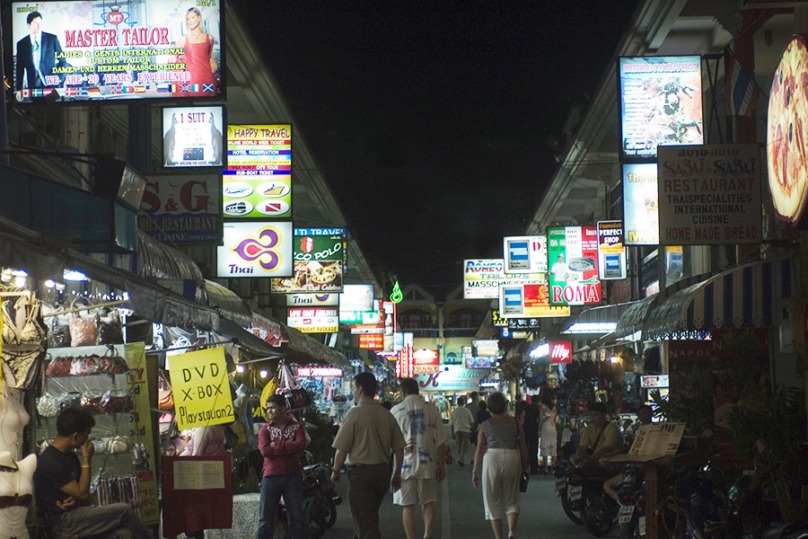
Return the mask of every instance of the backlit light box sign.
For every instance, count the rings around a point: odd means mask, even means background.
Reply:
[[[599,275],[601,280],[612,280],[625,279],[627,274],[626,261],[626,255],[623,237],[623,225],[622,221],[601,221],[597,223],[598,249]]]
[[[570,308],[566,306],[550,306],[548,284],[527,285],[517,284],[515,285],[504,285],[500,287],[499,311],[501,316],[506,319],[518,318],[523,319],[570,316]]]
[[[335,367],[297,367],[297,377],[300,378],[327,377],[342,377],[343,373],[342,369]]]
[[[427,349],[421,349],[412,351],[413,374],[428,374],[438,372],[440,365],[440,355],[437,350]]]
[[[598,241],[596,226],[570,226],[566,227],[548,227],[548,254],[551,267],[548,277],[549,281],[549,304],[556,306],[581,305],[594,305],[602,303],[601,283],[599,279],[598,258]]]
[[[293,270],[293,228],[291,222],[231,222],[223,224],[223,245],[217,248],[217,278],[291,277]]]
[[[273,279],[270,290],[274,293],[327,292],[338,292],[342,290],[343,282],[343,245],[344,237],[340,229],[295,229],[294,244],[294,276],[289,279]]]
[[[359,348],[363,349],[381,351],[384,347],[384,334],[360,334],[358,337],[359,344]]]
[[[163,107],[163,167],[195,167],[222,166],[224,162],[225,151],[223,147],[223,106],[201,106],[197,107]]]
[[[658,174],[656,163],[647,163],[645,164],[624,164],[622,184],[623,190],[623,208],[625,245],[657,245],[659,241]]]
[[[297,329],[304,333],[336,333],[339,329],[338,309],[334,307],[308,307],[304,308],[287,308],[287,325]]]
[[[331,293],[323,293],[319,294],[315,293],[309,294],[290,294],[286,295],[287,305],[289,307],[321,307],[330,306],[337,307],[339,304],[339,294]]]
[[[12,51],[14,58],[14,90],[18,103],[31,103],[43,98],[64,102],[116,102],[142,99],[223,98],[222,75],[225,71],[222,61],[221,2],[202,0],[141,0],[137,2],[111,2],[104,0],[11,3]]]
[[[505,266],[504,270],[506,274],[525,273],[547,273],[547,265],[546,236],[541,235],[537,236],[505,237],[503,253]]]
[[[340,298],[340,311],[374,311],[374,286],[367,284],[345,284],[342,293],[339,294]]]
[[[220,178],[217,174],[195,174],[191,176],[148,176],[147,182],[140,207],[141,211],[138,216],[138,225],[141,230],[156,240],[165,243],[188,244],[210,243],[218,245],[221,232],[221,218],[219,210],[221,203]]]
[[[292,144],[291,125],[229,125],[227,132],[227,168],[223,173],[223,188],[224,202],[223,211],[225,219],[290,218],[292,210]]]
[[[499,289],[500,285],[521,284],[533,284],[546,283],[546,273],[505,274],[505,264],[503,259],[483,259],[481,260],[464,260],[464,299],[497,299],[499,295]]]
[[[657,157],[657,146],[666,145],[704,144],[703,127],[701,60],[700,56],[678,56],[674,57],[645,57],[619,58],[619,65],[622,149],[624,157],[628,159],[645,159]]]
[[[498,340],[472,340],[473,355],[479,357],[499,357],[499,344]]]

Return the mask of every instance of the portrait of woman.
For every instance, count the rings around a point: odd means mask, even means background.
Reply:
[[[198,8],[192,7],[187,10],[185,20],[187,32],[177,42],[177,47],[185,50],[184,54],[177,60],[186,64],[185,72],[190,73],[190,80],[177,85],[181,88],[183,84],[195,85],[190,92],[174,92],[174,94],[182,97],[201,96],[217,96],[217,82],[214,75],[218,67],[212,56],[214,45],[214,39],[212,35],[205,32],[202,14]]]

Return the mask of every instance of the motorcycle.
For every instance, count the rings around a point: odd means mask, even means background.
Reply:
[[[609,534],[614,526],[621,506],[617,503],[604,491],[603,486],[606,481],[616,474],[612,471],[601,467],[584,469],[578,468],[567,475],[570,488],[581,487],[580,514],[584,525],[589,532],[597,537],[603,537]],[[619,493],[625,493],[626,503],[631,499],[631,488],[628,484],[633,484],[633,467],[627,467],[623,474],[627,480],[625,488],[620,488]]]
[[[581,501],[582,487],[579,485],[572,486],[569,482],[569,474],[578,469],[566,461],[561,461],[554,467],[553,474],[556,479],[556,490],[561,500],[563,511],[574,524],[583,524],[580,514],[581,508]]]
[[[331,472],[331,467],[321,463],[308,466],[304,466],[304,481],[307,476],[311,478],[313,495],[323,511],[325,515],[325,522],[326,528],[331,528],[336,523],[337,515],[337,506],[342,503],[342,498],[335,492],[335,484],[330,480]]]

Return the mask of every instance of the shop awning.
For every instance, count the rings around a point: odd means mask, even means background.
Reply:
[[[699,332],[719,328],[736,328],[768,327],[780,320],[781,301],[798,296],[797,258],[787,257],[758,261],[733,268],[671,295],[664,302],[653,309],[643,329],[644,336],[654,339],[686,338]]]
[[[144,232],[138,230],[138,274],[146,278],[159,279],[192,280],[200,284],[204,281],[203,274],[195,262],[182,252],[154,240]]]
[[[252,326],[252,313],[249,309],[246,304],[238,295],[227,288],[213,281],[205,280],[205,287],[209,307],[217,310],[226,318],[236,323],[243,328],[248,328]]]
[[[625,303],[612,304],[590,307],[583,310],[576,316],[569,319],[566,323],[562,325],[561,333],[569,332],[578,333],[606,334],[611,332],[621,315],[632,305],[630,301]],[[575,331],[576,325],[583,328],[590,327],[592,331]]]

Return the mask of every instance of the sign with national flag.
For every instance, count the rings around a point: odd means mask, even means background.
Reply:
[[[732,52],[728,50],[726,63],[727,67],[726,80],[726,112],[728,116],[753,116],[760,95],[760,91],[758,86],[747,69],[741,63]]]

